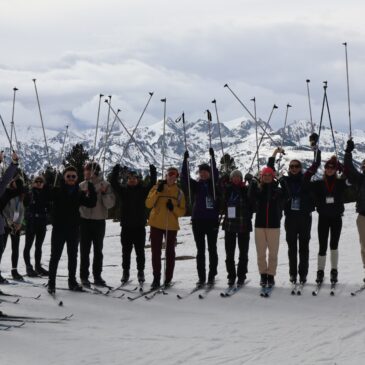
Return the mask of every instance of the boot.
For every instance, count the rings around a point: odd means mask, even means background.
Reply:
[[[160,278],[155,277],[151,285],[151,290],[153,290],[157,289],[161,286],[160,282]]]
[[[168,288],[172,286],[172,282],[170,281],[165,281],[164,284],[164,288]]]
[[[106,282],[105,281],[101,276],[96,276],[98,277],[94,277],[94,284],[97,286],[105,287],[106,286]]]
[[[332,284],[334,284],[338,282],[338,270],[336,269],[332,269],[330,273],[330,280]]]
[[[296,284],[297,280],[297,276],[295,275],[290,275],[290,281],[292,284]]]
[[[38,275],[43,276],[48,276],[49,274],[48,270],[44,269],[41,265],[39,265],[37,266],[36,267],[35,271]]]
[[[129,271],[124,270],[123,273],[123,275],[121,279],[121,283],[124,285],[128,283],[127,282],[129,281],[130,274],[129,276]]]
[[[235,283],[235,279],[229,279],[228,281],[228,285],[229,287],[233,287]]]
[[[0,284],[7,284],[8,283],[7,279],[6,279],[1,275],[1,271],[0,273]]]
[[[73,291],[80,292],[83,290],[81,285],[75,280],[69,280],[68,282],[69,290]]]
[[[244,276],[238,278],[237,283],[237,287],[240,287],[244,285],[246,279],[246,275],[242,275]]]
[[[307,281],[307,277],[305,276],[300,276],[300,284],[304,285]]]
[[[26,267],[26,272],[28,277],[38,277],[38,273],[34,270],[32,266],[31,265]]]
[[[204,281],[200,280],[198,280],[198,282],[196,284],[197,287],[201,288],[205,286],[205,279]]]
[[[19,281],[24,281],[23,276],[19,274],[20,273],[16,270],[18,269],[12,269],[11,272],[13,279]]]
[[[91,285],[90,281],[86,278],[81,278],[81,284],[83,287],[90,288],[91,286]]]
[[[210,286],[214,286],[215,282],[215,276],[211,275],[210,276],[209,274],[208,279],[207,285]]]
[[[138,271],[137,277],[138,279],[138,281],[140,284],[145,282],[145,276],[143,271]]]
[[[321,284],[323,282],[324,276],[324,271],[322,270],[318,270],[317,273],[316,283],[319,284]]]
[[[267,284],[269,287],[273,287],[275,284],[274,276],[272,275],[267,275]]]
[[[56,291],[54,283],[52,283],[49,281],[47,286],[47,290],[50,295],[54,295]]]
[[[267,285],[267,281],[268,279],[267,274],[261,274],[260,283],[260,287],[261,285],[263,287]]]

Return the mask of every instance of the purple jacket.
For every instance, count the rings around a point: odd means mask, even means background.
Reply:
[[[218,206],[219,206],[217,198],[214,202],[213,195],[213,183],[212,179],[204,181],[200,180],[197,181],[189,176],[187,168],[187,160],[184,159],[182,167],[181,176],[181,181],[187,192],[188,181],[190,180],[191,192],[193,197],[192,208],[192,220],[207,220],[218,221],[219,215]],[[219,174],[214,157],[212,158],[213,166],[214,179],[216,190],[216,198],[218,193],[218,182]]]
[[[18,165],[11,163],[0,180],[0,198],[2,197],[8,185],[14,176],[15,173]],[[0,218],[0,235],[4,235],[4,226],[5,224],[3,216],[1,211]]]

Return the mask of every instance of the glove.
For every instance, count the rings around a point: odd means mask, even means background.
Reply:
[[[88,189],[89,193],[91,192],[95,192],[95,188],[94,184],[90,181],[88,181]]]
[[[184,160],[189,159],[189,152],[186,150],[184,153],[184,159],[186,159]]]
[[[166,206],[169,211],[173,211],[174,207],[173,203],[172,203],[171,199],[168,199],[167,204],[166,202]]]
[[[164,180],[160,181],[157,188],[157,192],[161,193],[162,191],[163,193],[164,186],[166,182],[167,181]]]
[[[213,148],[209,148],[209,153],[211,157],[214,157],[214,152]]]
[[[19,159],[18,155],[14,152],[12,154],[12,163],[16,165],[18,164],[19,160]]]
[[[313,148],[316,144],[317,145],[319,138],[318,134],[316,133],[312,133],[309,137],[310,144]]]
[[[250,183],[252,181],[253,177],[253,175],[249,173],[246,173],[245,178],[244,176],[245,181],[249,182]]]
[[[158,173],[157,172],[156,168],[152,163],[150,166],[149,164],[150,174],[151,175]]]
[[[347,145],[345,151],[346,153],[350,153],[354,150],[355,146],[354,141],[351,139],[350,138],[347,142]]]
[[[4,151],[1,151],[0,154],[0,163],[3,162],[4,158]]]
[[[118,175],[120,171],[120,164],[116,164],[113,168],[112,171],[112,175]]]

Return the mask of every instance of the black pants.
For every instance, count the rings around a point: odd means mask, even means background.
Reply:
[[[68,262],[69,282],[76,282],[77,257],[78,253],[79,233],[79,226],[77,225],[75,226],[54,226],[52,230],[51,241],[51,254],[49,266],[49,283],[54,286],[56,279],[58,265],[62,254],[65,242],[67,246]]]
[[[26,267],[31,266],[30,253],[34,241],[35,239],[35,267],[40,269],[41,265],[42,251],[42,246],[45,238],[46,232],[46,223],[43,221],[34,220],[27,222],[25,237],[25,245],[23,253],[24,260]]]
[[[297,276],[298,272],[301,279],[305,279],[307,277],[309,265],[309,245],[311,234],[312,216],[309,214],[297,214],[293,213],[286,216],[285,221],[286,239],[288,246],[289,268],[289,276]],[[298,245],[299,247],[299,268],[298,265]]]
[[[122,265],[123,271],[129,272],[130,268],[131,260],[131,254],[134,246],[134,248],[136,255],[137,271],[144,271],[145,265],[145,243],[146,235],[145,226],[137,227],[131,227],[123,226],[121,232],[122,258]]]
[[[233,281],[238,277],[239,280],[245,280],[247,271],[249,246],[250,234],[249,232],[242,233],[230,232],[226,231],[225,234],[226,265],[228,276],[227,275],[228,280]],[[235,253],[237,242],[238,239],[239,255],[239,259],[238,264],[237,271],[236,273],[235,258]]]
[[[12,252],[11,257],[12,269],[16,269],[18,265],[19,255],[20,237],[20,233],[18,230],[17,233],[13,234],[9,233],[11,232],[9,228],[5,227],[4,243],[3,246],[4,246],[3,251],[4,253],[6,246],[8,237],[10,234],[11,242],[11,246]]]
[[[94,254],[93,261],[93,274],[94,278],[98,278],[101,276],[103,264],[103,242],[105,234],[105,220],[95,220],[81,219],[80,232],[80,279],[88,279],[89,275],[90,257],[91,246],[93,245],[93,250]]]
[[[197,250],[197,254],[196,258],[197,262],[197,269],[200,282],[206,280],[205,248],[205,235],[207,238],[208,249],[209,255],[209,269],[208,280],[213,278],[217,275],[218,257],[217,250],[218,222],[216,221],[193,220],[192,225],[193,233],[196,244]]]
[[[342,216],[329,217],[327,216],[319,215],[318,222],[318,227],[319,249],[319,256],[325,256],[327,251],[329,232],[330,234],[330,250],[337,250],[342,228]]]
[[[4,250],[5,250],[5,245],[4,238],[5,234],[1,234],[0,237],[0,264],[2,259],[2,258]]]

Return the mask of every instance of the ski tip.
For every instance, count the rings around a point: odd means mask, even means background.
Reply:
[[[61,306],[63,306],[63,301],[61,301],[63,300],[59,301],[58,305]]]
[[[178,294],[176,295],[178,299],[182,299],[182,296]]]
[[[313,291],[312,294],[312,296],[317,296],[317,293]]]
[[[352,292],[351,291],[351,296],[356,296],[356,293]]]
[[[14,304],[18,304],[20,301],[19,297],[18,300],[17,298],[14,302]]]
[[[198,299],[204,299],[204,298],[200,293],[198,297],[200,298]]]
[[[33,299],[38,300],[41,296],[41,294],[40,294]]]

